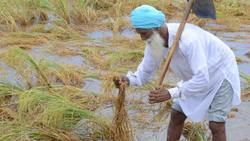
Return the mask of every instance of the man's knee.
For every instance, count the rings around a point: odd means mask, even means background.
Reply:
[[[186,116],[185,114],[174,109],[172,109],[171,114],[171,121],[179,123],[183,123],[187,117]]]
[[[209,127],[212,132],[212,134],[216,134],[225,132],[225,123],[223,122],[218,122],[210,121],[209,123]]]

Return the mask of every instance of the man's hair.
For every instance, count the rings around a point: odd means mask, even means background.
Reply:
[[[168,28],[165,22],[159,27],[167,29]]]
[[[165,22],[159,27],[166,29],[168,28]],[[156,28],[152,28],[151,30],[155,31]]]

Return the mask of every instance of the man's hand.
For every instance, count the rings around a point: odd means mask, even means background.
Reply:
[[[165,89],[161,86],[159,86],[154,89],[156,90],[150,91],[149,98],[149,103],[152,104],[161,102],[171,99],[171,96],[168,90]]]
[[[129,79],[125,76],[124,75],[120,75],[119,78],[120,80],[119,81],[114,79],[113,78],[114,85],[115,83],[116,88],[120,88],[121,83],[122,84],[125,85],[129,85],[130,83]]]

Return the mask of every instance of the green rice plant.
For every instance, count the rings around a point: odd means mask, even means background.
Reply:
[[[95,8],[98,10],[105,9],[105,10],[110,8],[114,5],[114,1],[116,0],[95,0],[91,1],[91,3],[94,7]]]
[[[21,75],[25,78],[29,86],[30,89],[32,86],[28,77],[31,76],[29,74],[25,73],[30,71],[29,69],[25,69],[24,67],[29,67],[27,68],[34,69],[37,73],[39,78],[39,75],[41,78],[49,88],[52,88],[52,86],[50,83],[50,82],[44,72],[41,68],[32,57],[27,54],[26,52],[19,48],[14,47],[9,50],[4,58],[2,58],[2,62],[3,61],[9,66],[15,69]],[[32,77],[32,69],[31,71],[30,73]]]
[[[73,31],[73,30],[67,28],[67,29],[62,28],[64,27],[53,25],[49,26],[45,25],[37,25],[35,26],[34,26],[28,29],[32,34],[36,33],[40,33],[39,34],[38,36],[41,36],[49,40],[69,40],[74,39],[74,40],[78,39],[82,39],[83,37],[78,34],[79,33]]]
[[[28,21],[26,17],[27,13],[26,7],[22,5],[22,2],[20,1],[13,1],[13,4],[11,4],[13,7],[14,8],[10,10],[12,11],[7,11],[12,13],[11,14],[20,25],[28,25]]]
[[[218,21],[217,19],[215,22],[215,23],[220,24],[226,24],[227,26],[234,27],[238,27],[242,25],[243,24],[249,24],[249,20],[247,16],[244,16],[250,13],[250,7],[249,9],[250,3],[249,1],[234,1],[220,0],[215,2],[215,8]]]
[[[48,60],[42,59],[37,63],[37,62],[26,53],[20,49],[16,48],[11,48],[10,50],[5,56],[5,57],[1,59],[9,66],[18,71],[16,72],[21,75],[24,79],[28,86],[28,90],[34,86],[41,86],[46,85],[50,88],[53,87],[51,83],[56,84],[66,85],[70,86],[83,87],[85,84],[84,78],[87,77],[94,77],[96,76],[91,73],[87,73],[86,69],[78,68],[74,65],[70,65],[62,64],[60,65]],[[45,82],[50,82],[48,83]]]
[[[44,61],[46,60],[41,60],[40,63],[43,67],[43,70],[47,75],[50,80],[56,83],[60,83],[64,85],[74,86],[79,88],[84,86],[85,85],[84,78],[85,77],[88,75],[89,75],[85,69],[83,68],[77,68],[77,67],[73,65],[69,65],[63,64],[59,65],[52,62]]]
[[[9,13],[4,11],[0,11],[0,23],[3,24],[4,27],[9,31],[13,32],[20,31],[20,28],[18,27],[16,22],[13,16]]]
[[[83,97],[79,98],[79,92],[83,92],[82,90],[76,89],[72,87],[60,87],[51,89],[48,91],[43,87],[39,88],[35,88],[22,92],[19,97],[18,102],[18,111],[20,118],[18,119],[24,119],[30,121],[32,121],[32,125],[40,126],[44,131],[52,129],[54,131],[62,131],[62,135],[64,135],[75,129],[80,128],[83,130],[88,130],[88,132],[83,134],[78,134],[75,136],[87,137],[89,136],[85,134],[96,134],[93,138],[98,136],[105,139],[110,139],[115,138],[116,135],[114,133],[112,124],[103,118],[97,116],[90,111],[91,105],[93,106],[98,103],[92,103],[93,100],[95,100],[95,97],[91,98],[91,95],[87,93],[80,93]],[[38,130],[35,134],[41,135]],[[75,91],[75,93],[72,92]]]
[[[55,0],[54,2],[53,0],[54,10],[55,14],[59,17],[60,17],[66,21],[68,25],[69,23],[70,25],[70,20],[71,16],[70,18],[69,2],[66,0]]]
[[[92,3],[91,5],[91,0],[84,0],[86,1],[79,0],[75,0],[72,4],[72,8],[71,15],[73,19],[76,24],[80,24],[85,23],[85,24],[91,22],[96,21],[98,17],[97,18],[97,14],[96,9],[95,11]]]
[[[62,26],[68,28],[69,28],[69,25],[65,19],[61,17],[57,18],[53,20],[50,21],[56,23],[61,23]]]
[[[111,56],[106,60],[107,64],[112,65],[115,63],[127,64],[131,64],[132,61],[136,66],[137,66],[139,62],[140,62],[144,55],[144,52],[142,51],[119,51],[121,52],[117,52],[115,55]]]
[[[98,53],[98,49],[94,48],[84,47],[80,50],[82,50],[83,57],[84,55],[89,62],[90,60],[91,66],[95,66],[96,68],[101,69],[99,68],[106,70],[110,68],[110,67],[104,60],[102,56]]]
[[[240,77],[246,80],[246,82],[240,82],[242,83],[250,86],[250,76],[242,72],[240,73]]]
[[[109,47],[116,47],[120,50],[126,49],[126,50],[130,49],[128,50],[137,50],[144,51],[144,49],[146,45],[146,43],[141,40],[140,35],[136,34],[135,37],[125,36],[118,36],[108,37],[104,37],[100,39],[103,43],[112,43],[112,46]]]
[[[38,38],[38,36],[28,33],[24,32],[20,32],[16,33],[10,33],[6,36],[9,38]]]
[[[19,121],[18,120],[11,123],[7,122],[3,122],[0,125],[2,127],[0,130],[0,140],[8,141],[17,140],[75,140],[75,141],[79,140],[77,134],[72,133],[57,129],[49,128],[41,125],[35,124],[25,120]]]
[[[35,32],[40,33],[50,33],[52,32],[48,29],[44,27],[47,27],[43,24],[40,24],[33,26],[27,30],[30,32],[33,33]]]
[[[23,1],[13,0],[9,0],[6,4],[5,2],[3,7],[1,7],[1,11],[5,12],[6,14],[4,15],[8,15],[11,16],[16,23],[22,25],[28,25],[28,21],[29,22],[26,16],[27,14],[27,8],[24,3],[21,2]],[[10,19],[9,17],[8,19]]]
[[[114,33],[118,33],[118,31],[121,31],[125,29],[126,27],[127,24],[128,26],[129,21],[125,21],[123,17],[117,17],[115,20],[111,18],[110,17],[108,28],[110,28]]]
[[[49,19],[48,15],[53,11],[53,7],[51,3],[47,0],[28,0],[24,2],[29,9],[28,8],[28,12],[27,16],[32,17],[30,18],[35,18],[36,14],[39,18],[39,20],[44,21],[42,20],[48,21]]]
[[[20,92],[18,91],[22,91],[24,90],[20,84],[18,82],[17,84],[19,85],[14,85],[14,84],[5,79],[0,79],[0,106],[3,105],[4,105],[10,101],[11,97],[16,95],[16,93]]]
[[[18,37],[19,35],[13,35],[16,37],[10,37],[6,36],[3,38],[2,39],[0,43],[0,47],[14,47],[12,46],[18,47],[24,49],[31,49],[38,45],[41,45],[47,43],[48,40],[42,37],[39,37],[35,35],[33,37],[31,36],[26,36],[23,38],[21,36],[25,36],[20,34],[20,38]],[[39,38],[34,38],[34,37],[38,37]]]

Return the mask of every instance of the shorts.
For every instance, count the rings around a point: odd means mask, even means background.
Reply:
[[[232,88],[230,83],[225,79],[221,85],[221,86],[217,92],[208,110],[208,121],[222,122],[226,122],[226,121],[228,117],[226,116],[230,113],[232,106],[232,101],[234,92],[233,88]],[[172,106],[172,108],[178,111],[183,113],[182,109],[181,109],[180,105],[175,102],[174,102]]]

